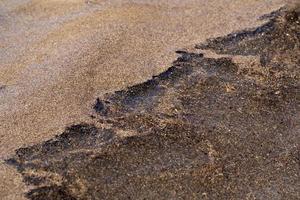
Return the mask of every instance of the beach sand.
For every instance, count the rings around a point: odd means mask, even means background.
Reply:
[[[42,142],[62,132],[66,126],[76,123],[89,122],[93,104],[96,98],[108,92],[113,92],[144,81],[166,70],[176,58],[175,51],[179,49],[193,49],[194,45],[214,37],[223,36],[229,33],[262,24],[258,19],[262,15],[269,13],[287,4],[285,0],[243,0],[239,1],[225,0],[188,0],[184,1],[176,0],[161,1],[155,0],[132,1],[120,0],[107,1],[103,0],[47,0],[43,1],[33,0],[0,0],[0,129],[0,158],[4,160],[12,155],[16,149]],[[1,162],[0,167],[0,199],[24,199],[23,193],[29,189],[22,182],[21,177],[14,168],[8,166]]]

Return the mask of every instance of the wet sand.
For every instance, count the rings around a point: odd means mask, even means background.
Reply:
[[[23,177],[24,182],[32,188],[26,195],[30,200],[76,199],[296,199],[300,196],[299,161],[299,135],[300,75],[299,71],[300,35],[300,13],[283,8],[261,17],[268,21],[262,25],[255,28],[232,33],[222,37],[212,38],[203,43],[197,44],[195,48],[204,53],[197,53],[184,50],[176,51],[180,56],[168,69],[146,81],[117,91],[107,93],[98,97],[94,104],[90,123],[82,123],[69,126],[60,134],[44,142],[16,150],[15,155],[5,161],[8,165],[14,166]],[[219,56],[207,56],[207,50],[213,52]]]
[[[89,122],[92,111],[92,104],[97,97],[105,93],[123,89],[128,86],[145,81],[167,69],[176,57],[175,50],[185,48],[190,48],[205,39],[225,35],[230,32],[256,26],[263,22],[257,20],[260,16],[275,10],[284,5],[285,1],[241,1],[237,2],[229,1],[163,1],[98,1],[5,1],[1,0],[1,33],[0,37],[1,49],[0,55],[1,61],[0,85],[1,113],[0,117],[1,159],[7,158],[18,148],[42,142],[63,131],[66,126],[74,123]],[[21,181],[21,177],[11,168],[1,164],[0,175],[2,179],[1,186],[3,199],[13,199],[22,198],[22,192],[26,190]]]

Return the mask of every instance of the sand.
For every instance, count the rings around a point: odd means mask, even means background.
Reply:
[[[285,5],[286,1],[282,0],[265,1],[261,0],[250,0],[235,1],[213,0],[208,2],[203,0],[169,1],[148,0],[140,1],[95,1],[72,0],[65,1],[53,0],[44,1],[0,0],[0,43],[1,47],[0,56],[0,152],[0,156],[2,160],[12,155],[15,149],[44,141],[61,132],[69,124],[89,121],[89,115],[92,111],[91,106],[96,97],[107,92],[115,91],[146,80],[168,68],[170,64],[176,57],[175,50],[192,47],[208,38],[222,36],[233,31],[256,26],[263,22],[256,20],[262,15],[268,13]],[[27,190],[20,177],[13,168],[0,164],[0,199],[23,199],[22,193]]]

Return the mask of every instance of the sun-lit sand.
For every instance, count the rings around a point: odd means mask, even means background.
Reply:
[[[279,8],[286,4],[287,0],[242,0],[238,1],[230,0],[168,0],[164,1],[158,0],[110,0],[0,0],[0,154],[0,158],[4,159],[13,153],[15,149],[44,141],[59,133],[68,125],[78,122],[88,122],[92,104],[96,97],[104,93],[121,89],[134,84],[142,82],[167,69],[176,57],[175,51],[184,48],[191,49],[196,44],[208,38],[226,35],[228,33],[261,24],[258,18],[263,15]],[[0,199],[24,199],[22,193],[27,190],[20,177],[13,168],[8,167],[0,162]]]

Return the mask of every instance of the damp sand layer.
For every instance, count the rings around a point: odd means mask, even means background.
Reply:
[[[262,17],[268,20],[264,25],[254,29],[245,30],[209,40],[195,47],[200,51],[217,53],[213,58],[201,53],[195,53],[182,50],[177,52],[180,56],[169,69],[145,82],[126,89],[103,95],[96,99],[93,107],[95,111],[91,117],[94,123],[84,124],[74,124],[52,139],[33,146],[18,149],[13,157],[5,162],[15,167],[22,175],[24,182],[32,188],[26,195],[31,200],[73,199],[298,199],[300,195],[299,159],[300,154],[299,145],[300,138],[299,129],[299,82],[300,28],[299,13],[282,9]]]

